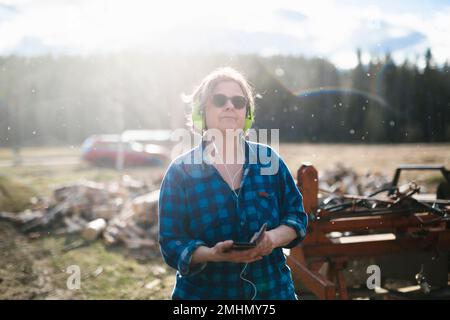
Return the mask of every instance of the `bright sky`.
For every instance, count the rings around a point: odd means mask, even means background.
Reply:
[[[450,1],[424,0],[392,0],[388,1],[324,0],[305,1],[295,0],[253,1],[231,0],[222,1],[202,0],[176,1],[125,0],[121,1],[101,0],[0,0],[0,54],[18,53],[25,55],[69,53],[82,54],[113,52],[133,49],[147,51],[258,53],[264,55],[277,54],[302,54],[308,56],[321,56],[329,59],[341,68],[353,67],[356,63],[355,48],[360,47],[364,51],[363,59],[367,62],[370,54],[383,54],[390,50],[396,60],[401,61],[407,57],[414,61],[425,52],[427,47],[431,47],[436,62],[443,63],[450,58]]]

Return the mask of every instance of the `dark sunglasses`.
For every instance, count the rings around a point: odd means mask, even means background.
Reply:
[[[246,98],[242,96],[238,96],[228,97],[226,95],[222,94],[216,94],[212,96],[212,101],[215,106],[220,108],[225,106],[228,100],[231,100],[231,102],[236,109],[241,109],[245,108],[247,104],[247,100]]]

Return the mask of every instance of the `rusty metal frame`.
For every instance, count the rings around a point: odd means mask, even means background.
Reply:
[[[450,233],[449,222],[436,219],[435,214],[424,212],[408,213],[394,213],[387,215],[354,217],[334,219],[310,220],[308,228],[308,235],[301,244],[291,250],[287,258],[287,262],[292,271],[294,283],[298,290],[302,285],[320,299],[349,299],[343,272],[349,260],[364,257],[370,257],[410,251],[450,250]],[[302,193],[305,211],[309,213],[318,213],[318,172],[312,165],[302,165],[297,172],[297,180],[298,186]],[[336,243],[326,235],[333,231],[352,231],[357,232],[367,230],[393,233],[398,236],[393,240],[389,240],[349,243]],[[328,272],[324,274],[319,272],[319,268],[326,261],[329,265]],[[324,218],[330,213],[320,209],[320,216]],[[397,178],[400,171],[396,171]]]

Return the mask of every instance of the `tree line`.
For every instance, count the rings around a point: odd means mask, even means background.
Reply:
[[[425,63],[423,67],[409,60],[397,65],[389,54],[374,58],[367,64],[361,63],[361,51],[355,53],[358,60],[357,66],[350,70],[340,70],[326,59],[289,56],[227,55],[223,54],[207,55],[148,54],[127,52],[118,54],[83,56],[0,57],[0,147],[79,144],[91,134],[118,133],[126,129],[172,129],[184,127],[186,107],[180,97],[182,93],[189,93],[204,75],[220,66],[232,66],[246,74],[255,88],[257,107],[254,128],[280,129],[280,137],[282,141],[375,143],[404,142],[450,142],[450,76],[448,63],[438,66],[434,64],[431,49],[424,53]]]

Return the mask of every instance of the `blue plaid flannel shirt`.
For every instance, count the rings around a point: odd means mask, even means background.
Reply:
[[[302,196],[296,185],[294,180],[282,158],[270,146],[245,140],[245,162],[243,166],[243,174],[238,199],[214,166],[204,161],[205,140],[196,147],[173,160],[166,172],[161,185],[159,204],[159,244],[164,261],[176,270],[176,283],[172,293],[172,299],[250,299],[254,293],[253,285],[239,278],[245,263],[211,262],[189,266],[193,252],[199,246],[213,247],[216,243],[224,240],[249,241],[252,236],[264,223],[268,223],[267,231],[282,224],[292,227],[297,233],[297,237],[284,248],[293,248],[305,238],[308,221],[307,215],[304,211]],[[243,277],[254,283],[257,289],[256,299],[296,299],[292,276],[281,247],[258,261],[248,264]],[[271,166],[279,169],[271,174],[262,174],[262,169],[269,170]]]

